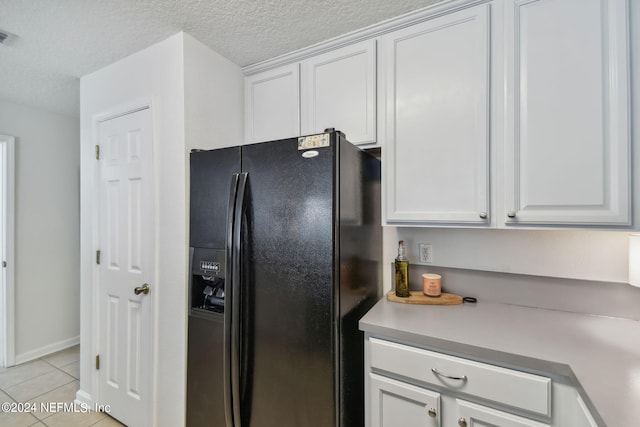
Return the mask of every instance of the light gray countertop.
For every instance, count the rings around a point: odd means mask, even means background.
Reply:
[[[565,312],[484,301],[453,306],[415,305],[388,302],[384,296],[360,321],[360,329],[371,334],[425,346],[448,353],[481,361],[530,371],[565,376],[576,387],[597,420],[601,418],[608,427],[626,427],[638,424],[640,399],[640,322],[633,320]]]

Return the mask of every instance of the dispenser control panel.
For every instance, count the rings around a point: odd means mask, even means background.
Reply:
[[[191,260],[190,290],[191,312],[215,312],[220,313],[224,312],[225,292],[225,250],[202,248],[192,248],[190,256]]]
[[[209,261],[200,261],[200,269],[204,271],[205,272],[210,272],[216,274],[220,272],[220,264],[219,262]]]

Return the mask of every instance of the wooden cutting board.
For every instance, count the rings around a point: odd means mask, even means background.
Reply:
[[[453,305],[462,304],[463,300],[461,296],[447,293],[443,293],[438,297],[431,297],[424,295],[422,291],[410,291],[411,295],[410,297],[397,297],[394,291],[390,291],[387,296],[388,301],[397,302],[408,304],[437,305]]]

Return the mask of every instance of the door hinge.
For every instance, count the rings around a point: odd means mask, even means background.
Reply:
[[[102,251],[98,250],[96,252],[96,264],[100,265],[101,256],[101,252]]]
[[[95,155],[97,160],[101,159],[100,158],[100,147],[101,146],[97,145],[95,147]]]
[[[96,356],[95,362],[96,370],[99,370],[100,368],[100,357],[101,356],[97,355]]]

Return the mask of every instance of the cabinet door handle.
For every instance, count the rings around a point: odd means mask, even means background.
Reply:
[[[428,411],[428,415],[432,418],[436,418],[437,414],[436,410],[432,408],[431,407]]]
[[[514,211],[509,211],[507,214],[508,217],[511,218],[515,218],[516,216],[516,212]]]
[[[488,216],[487,212],[481,212],[480,211],[479,216],[481,219],[486,219]]]
[[[435,375],[444,377],[450,379],[454,380],[465,381],[467,380],[467,376],[466,375],[458,376],[453,376],[445,374],[440,372],[436,369],[435,368],[431,368],[431,370]]]
[[[458,421],[458,425],[461,427],[467,427],[467,423],[465,419],[466,418],[461,417]]]

